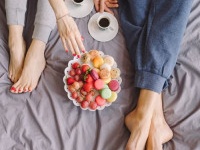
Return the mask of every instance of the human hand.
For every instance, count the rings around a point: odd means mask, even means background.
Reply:
[[[78,55],[76,56],[80,57],[80,49],[83,52],[85,52],[85,48],[82,41],[83,39],[74,20],[72,17],[67,14],[68,15],[66,15],[62,17],[57,19],[57,23],[58,29],[60,36],[61,39],[64,47],[67,52],[68,52],[69,48],[74,56]]]
[[[97,12],[101,12],[101,13],[105,11],[109,13],[114,14],[113,11],[109,8],[116,8],[120,5],[118,5],[118,0],[93,0],[95,5],[95,8]]]

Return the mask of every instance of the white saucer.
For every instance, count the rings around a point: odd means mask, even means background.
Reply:
[[[117,35],[118,31],[119,28],[117,19],[112,14],[105,12],[101,13],[97,13],[93,15],[90,19],[88,23],[88,29],[91,36],[96,40],[102,42],[106,42],[111,40]],[[97,20],[101,15],[108,16],[110,19],[110,25],[108,29],[104,30],[99,28],[99,26],[97,24]]]
[[[78,5],[74,4],[72,0],[65,0],[65,3],[69,11],[70,15],[71,16],[75,18],[81,18],[85,17],[93,10],[94,6],[93,0],[84,0],[82,4],[80,5]]]

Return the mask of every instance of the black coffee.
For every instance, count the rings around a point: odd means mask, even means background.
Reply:
[[[74,2],[79,3],[80,3],[84,0],[74,0]]]
[[[106,18],[101,18],[99,22],[99,25],[102,27],[108,27],[110,23],[108,19]]]

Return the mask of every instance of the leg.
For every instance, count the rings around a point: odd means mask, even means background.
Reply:
[[[23,36],[23,31],[25,19],[25,15],[26,9],[27,0],[6,0],[5,3],[6,13],[7,21],[9,32],[8,44],[10,51],[10,56],[9,73],[9,77],[13,83],[17,82],[21,74],[23,66],[25,54],[25,48],[26,50],[25,42]]]
[[[31,44],[29,48],[25,59],[24,66],[21,76],[18,81],[18,82],[13,85],[13,88],[16,90],[11,90],[11,92],[16,93],[27,92],[27,91],[31,92],[32,90],[36,88],[37,85],[42,72],[44,70],[46,61],[45,62],[44,52],[46,45],[47,42],[51,32],[55,26],[56,24],[55,16],[51,7],[48,1],[49,0],[38,0],[37,11],[35,22],[35,26],[33,34],[33,39]]]
[[[178,0],[161,0],[157,1],[149,0],[137,0],[133,2],[144,4],[148,4],[145,2],[150,1],[149,6],[151,7],[139,7],[138,9],[145,8],[144,11],[147,16],[140,19],[145,19],[140,26],[137,21],[139,15],[132,14],[130,18],[121,18],[122,22],[122,26],[125,28],[129,27],[132,32],[128,32],[128,30],[124,29],[127,40],[127,45],[129,49],[131,57],[135,63],[135,86],[142,89],[148,89],[153,93],[159,93],[166,87],[167,79],[171,74],[175,65],[178,53],[179,48],[184,31],[192,4],[192,0],[184,0],[186,1]],[[159,119],[151,116],[154,116],[155,107],[158,104],[154,102],[158,100],[158,96],[149,97],[148,94],[141,93],[138,102],[142,106],[137,106],[135,110],[129,114],[126,118],[126,124],[131,133],[130,139],[127,144],[127,149],[138,149],[138,145],[140,145],[139,149],[143,149],[145,145],[148,136],[149,134],[149,140],[147,146],[155,145],[158,149],[162,149],[161,143],[166,141],[159,141],[157,137],[153,141],[152,139],[151,132],[153,128],[157,128],[157,124],[155,124],[155,119]],[[121,16],[130,16],[131,11],[124,9]],[[141,107],[142,108],[147,107],[146,110],[142,109],[142,113],[137,109]],[[137,7],[131,10],[137,11]],[[152,110],[147,113],[147,109]],[[142,95],[144,96],[143,100],[141,99]],[[133,5],[129,4],[128,6],[130,7]],[[176,18],[172,17],[176,14]],[[132,0],[127,2],[132,3]],[[126,14],[128,11],[128,15]],[[164,119],[164,117],[160,117]]]

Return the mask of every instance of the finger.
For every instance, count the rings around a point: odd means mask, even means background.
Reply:
[[[67,40],[67,44],[71,51],[74,57],[75,55],[76,57],[76,54],[74,50],[71,42],[69,38],[67,38],[66,42]]]
[[[105,4],[104,0],[100,0],[100,12],[103,13],[104,12],[104,8]]]
[[[64,48],[67,53],[68,51],[67,44],[65,38],[63,37],[61,37],[62,43]]]
[[[98,13],[99,10],[99,1],[95,0],[94,1],[95,8]]]
[[[105,7],[105,11],[114,15],[113,11],[106,6]]]
[[[118,1],[116,0],[108,0],[106,1],[112,4],[118,4]]]
[[[83,53],[85,52],[85,48],[82,41],[80,37],[82,36],[76,36],[76,40],[78,45],[80,49]]]
[[[75,37],[71,37],[71,39],[70,37],[71,43],[73,47],[73,48],[75,51],[75,52],[78,56],[79,58],[80,54],[80,53],[78,45],[75,39]]]
[[[106,6],[110,8],[116,8],[120,6],[117,4],[112,4],[108,2],[106,2]]]

